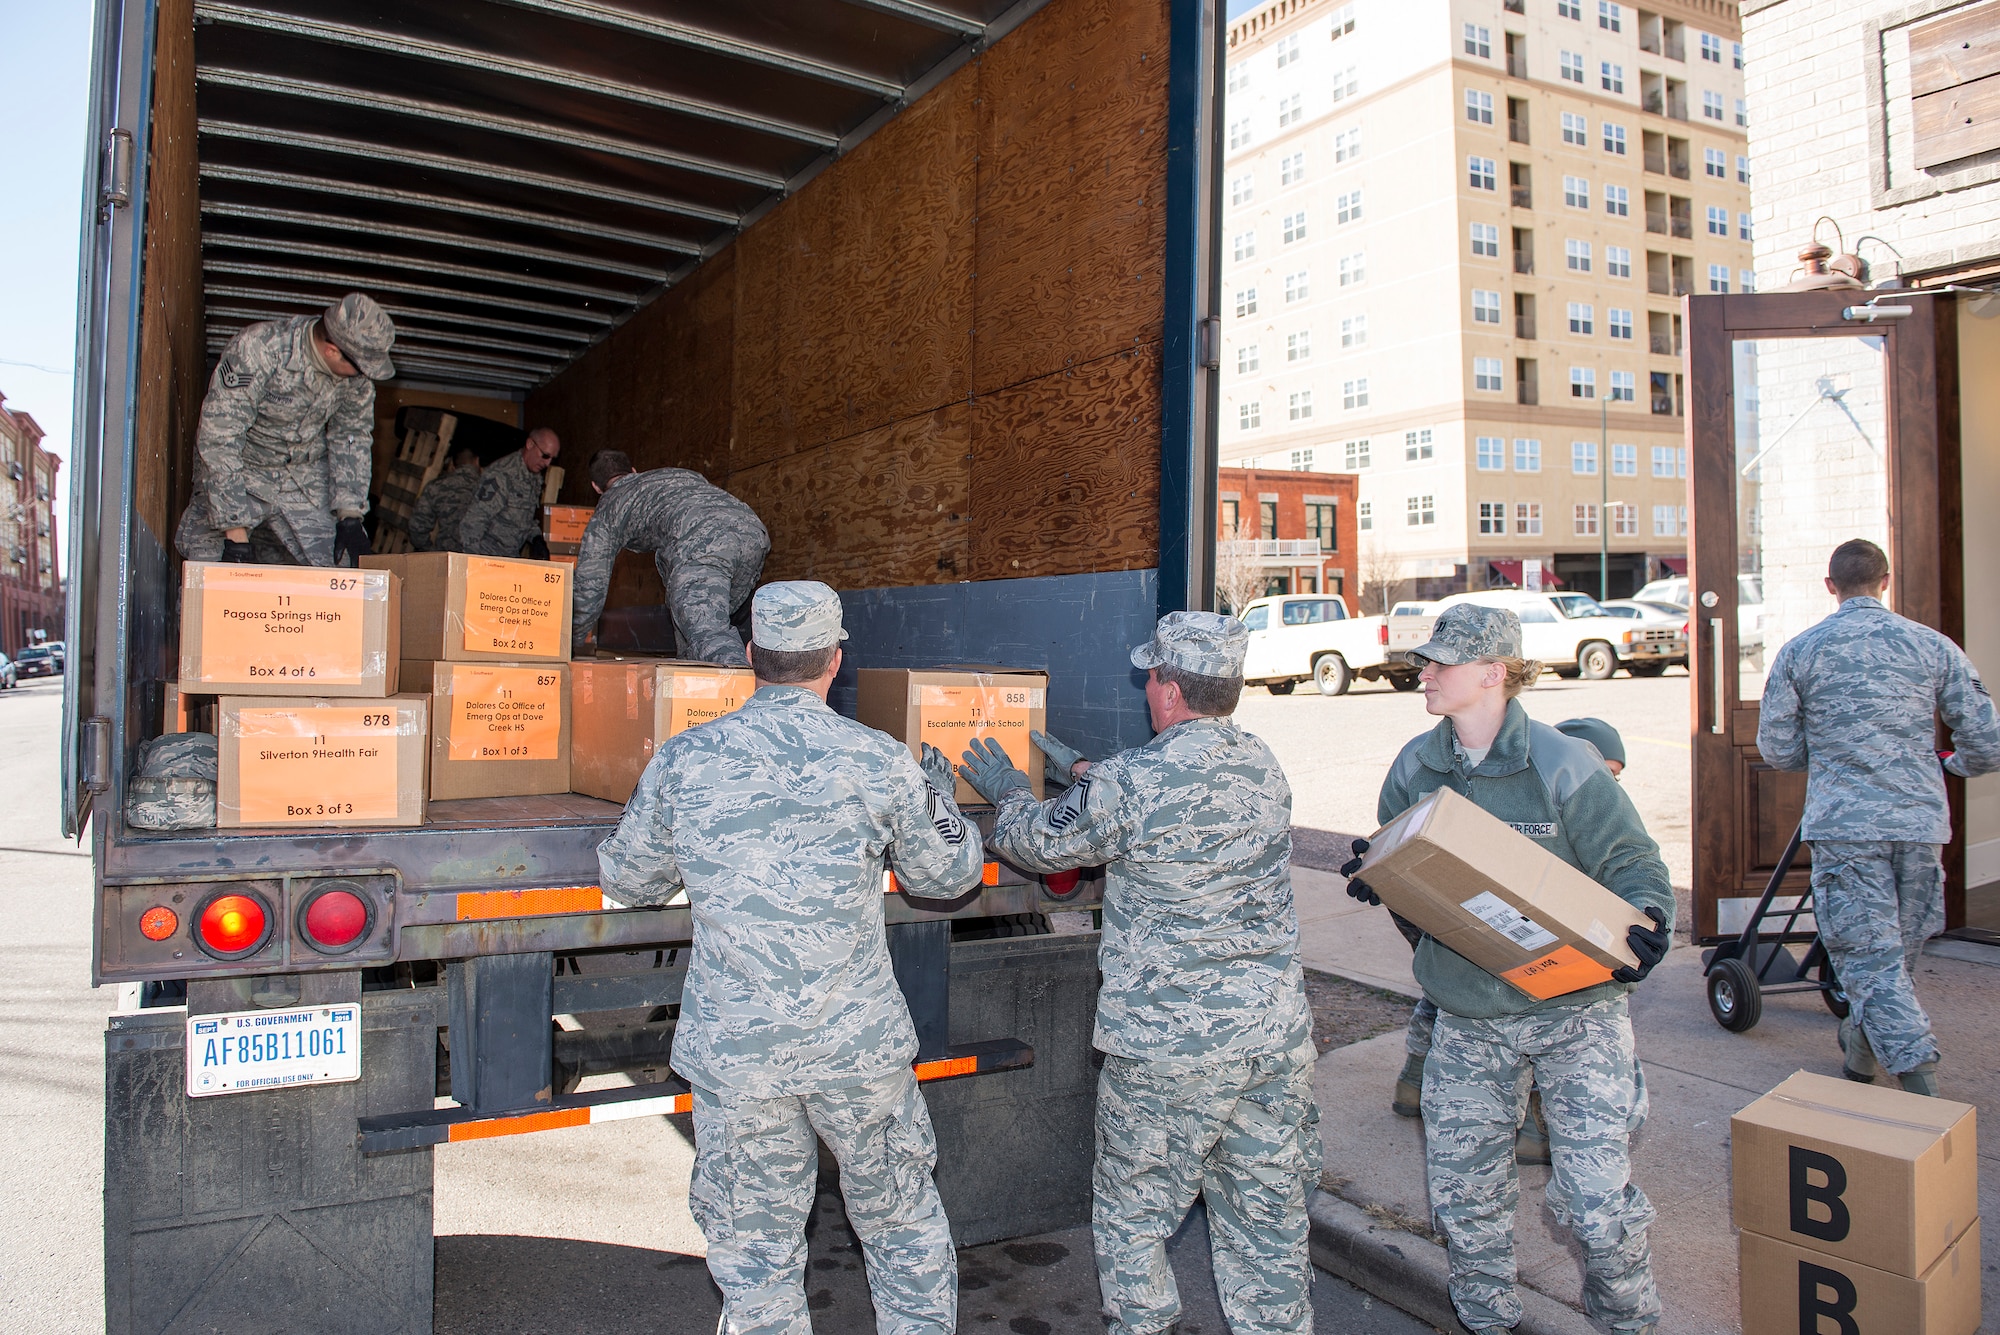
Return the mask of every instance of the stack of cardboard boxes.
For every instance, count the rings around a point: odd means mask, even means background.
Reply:
[[[543,536],[548,545],[552,560],[574,567],[584,533],[594,512],[594,507],[570,505],[543,505]]]

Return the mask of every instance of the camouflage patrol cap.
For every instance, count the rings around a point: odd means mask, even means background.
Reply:
[[[393,322],[378,304],[364,294],[349,293],[322,313],[322,326],[326,336],[369,379],[379,381],[391,378],[397,373],[389,356],[396,334]]]
[[[829,647],[849,638],[841,625],[842,607],[836,592],[817,580],[768,583],[757,590],[752,603],[752,642],[756,647],[788,653],[805,652]]]
[[[1248,630],[1234,616],[1202,611],[1177,611],[1160,618],[1152,640],[1131,650],[1132,664],[1147,670],[1164,664],[1199,675],[1228,679],[1241,678],[1247,646]]]
[[[1554,725],[1558,731],[1591,744],[1606,761],[1614,761],[1621,766],[1628,763],[1621,736],[1615,728],[1603,720],[1592,717],[1582,717],[1563,721]]]
[[[1456,603],[1449,606],[1437,617],[1428,640],[1410,652],[1413,657],[1448,666],[1465,664],[1482,658],[1519,657],[1522,652],[1522,634],[1518,615],[1510,609],[1473,603]]]

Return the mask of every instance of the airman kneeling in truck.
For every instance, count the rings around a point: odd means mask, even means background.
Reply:
[[[861,1243],[879,1328],[886,1335],[951,1335],[957,1319],[956,1255],[933,1175],[937,1144],[913,1071],[918,1041],[887,950],[882,889],[888,859],[904,892],[927,898],[954,898],[979,884],[983,854],[977,831],[958,811],[947,759],[928,747],[921,767],[901,744],[830,710],[825,699],[841,660],[841,603],[824,583],[767,584],[754,597],[751,656],[757,690],[739,711],[679,734],[654,754],[617,829],[599,850],[602,890],[619,903],[661,905],[685,890],[693,921],[693,946],[671,1062],[691,1086],[696,1146],[689,1205],[708,1242],[708,1267],[724,1298],[724,1332],[808,1331],[804,1226],[815,1196],[817,1136],[834,1149],[849,1219]]]
[[[1064,795],[1036,803],[1027,776],[1012,766],[996,741],[976,741],[959,773],[998,808],[990,847],[1018,867],[1043,872],[1106,865],[1095,1047],[1105,1054],[1097,1104],[1093,1235],[1103,1306],[1112,1335],[1151,1335],[1172,1328],[1182,1309],[1165,1248],[1199,1193],[1206,1198],[1217,1287],[1228,1324],[1241,1335],[1311,1330],[1307,1200],[1320,1175],[1321,1141],[1311,1080],[1314,1059],[1291,880],[1290,786],[1269,748],[1230,719],[1241,692],[1248,632],[1237,619],[1208,612],[1175,612],[1130,657],[1148,673],[1145,693],[1155,737],[1148,744],[1094,764],[1045,733],[1033,736],[1057,779],[1075,779]]]

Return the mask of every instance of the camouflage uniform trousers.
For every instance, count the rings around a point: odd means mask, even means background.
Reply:
[[[1108,1335],[1147,1335],[1167,1329],[1180,1318],[1181,1306],[1165,1246],[1200,1193],[1206,1199],[1213,1252],[1213,1272],[1225,1317],[1234,1335],[1270,1335],[1311,1330],[1307,1200],[1319,1177],[1322,1153],[1318,1111],[1311,1085],[1314,1051],[1309,1041],[1293,1052],[1202,1062],[1149,1062],[1107,1055],[1099,1080],[1093,1184],[1093,1236]]]
[[[1897,1076],[1939,1057],[1929,1018],[1916,997],[1913,981],[1916,960],[1925,942],[1944,927],[1943,880],[1939,845],[1908,842],[1815,840],[1812,844],[1812,887],[1818,929],[1852,1009],[1841,1027],[1845,1035],[1857,1028],[1866,1036],[1878,1062]]]
[[[253,562],[260,564],[333,566],[335,522],[332,512],[323,507],[297,506],[274,512],[248,530]],[[206,501],[197,493],[183,514],[176,533],[175,547],[186,561],[218,562],[222,557],[225,530],[210,523]]]
[[[679,657],[696,661],[740,666],[748,664],[742,633],[731,625],[733,611],[745,605],[757,587],[768,545],[750,539],[730,547],[710,548],[694,554],[659,552],[655,556],[656,569],[665,587],[667,604],[673,620]]]
[[[956,1252],[933,1176],[937,1150],[929,1116],[912,1071],[904,1070],[845,1087],[798,1095],[764,1098],[692,1089],[696,1152],[690,1189],[690,1208],[708,1243],[707,1265],[725,1300],[719,1335],[812,1335],[804,1287],[807,1248],[803,1229],[816,1197],[817,1134],[836,1155],[847,1214],[861,1244],[881,1335],[947,1335],[955,1329],[957,1308]]]
[[[1655,1209],[1630,1178],[1629,1138],[1647,1116],[1647,1100],[1624,996],[1491,1019],[1471,1019],[1440,1011],[1422,1088],[1431,1209],[1449,1249],[1449,1289],[1460,1320],[1471,1330],[1513,1326],[1522,1319],[1512,1232],[1520,1191],[1514,1149],[1531,1077],[1539,1087],[1554,1160],[1546,1196],[1553,1213],[1577,1237],[1585,1254],[1584,1304],[1589,1316],[1616,1332],[1653,1330],[1662,1311],[1652,1274],[1648,1231]]]

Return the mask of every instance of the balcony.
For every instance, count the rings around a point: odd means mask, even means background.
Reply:
[[[1518,14],[1525,14],[1525,0],[1504,0],[1504,7],[1507,12]]]
[[[1524,144],[1530,144],[1528,123],[1524,120],[1510,118],[1508,123],[1509,142]]]
[[[1517,338],[1524,340],[1533,340],[1537,338],[1535,317],[1531,315],[1517,315],[1515,319],[1515,333]]]
[[[1317,562],[1324,553],[1318,538],[1294,539],[1276,539],[1275,538],[1219,541],[1217,545],[1217,557],[1236,557],[1254,560],[1264,565],[1285,566],[1301,562]]]
[[[1534,260],[1531,254],[1516,251],[1513,258],[1514,264],[1514,273],[1526,275],[1532,275],[1535,271]]]
[[[1649,209],[1646,214],[1646,228],[1649,233],[1664,235],[1669,234],[1669,222],[1665,211],[1655,211]]]
[[[1526,41],[1523,35],[1509,32],[1504,34],[1505,61],[1507,73],[1510,77],[1524,79],[1529,78],[1526,51]]]
[[[1532,188],[1516,186],[1510,189],[1511,202],[1514,207],[1524,209],[1532,209]]]
[[[1680,354],[1681,349],[1675,340],[1667,335],[1653,333],[1650,337],[1650,349],[1653,354],[1665,356],[1676,356]]]
[[[1644,170],[1649,173],[1663,175],[1667,173],[1666,157],[1663,151],[1649,147],[1644,150],[1643,157]]]
[[[1670,219],[1670,232],[1673,237],[1681,239],[1691,239],[1693,234],[1691,221],[1688,217],[1675,216]]]

